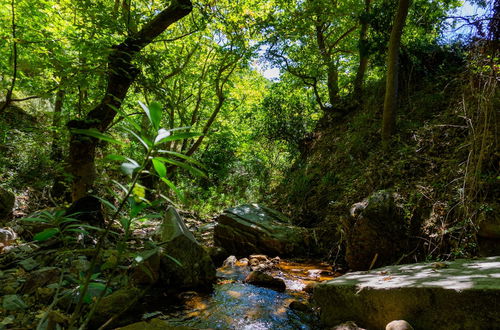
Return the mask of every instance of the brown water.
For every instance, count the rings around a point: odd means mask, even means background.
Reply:
[[[172,307],[168,307],[161,311],[161,319],[166,319],[172,326],[185,326],[197,328],[228,329],[313,329],[318,327],[318,321],[315,313],[303,313],[292,310],[287,306],[293,301],[303,301],[307,300],[307,294],[302,290],[308,283],[332,279],[333,274],[329,265],[318,263],[298,263],[281,261],[276,269],[271,271],[273,276],[281,278],[285,281],[287,288],[285,292],[280,292],[244,283],[243,280],[250,271],[247,267],[236,264],[234,267],[218,268],[218,282],[211,294],[201,295],[194,293],[185,293],[181,299],[183,304]]]

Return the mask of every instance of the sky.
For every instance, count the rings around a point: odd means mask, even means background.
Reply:
[[[280,69],[276,67],[269,67],[269,64],[263,57],[266,48],[262,48],[259,52],[259,59],[254,63],[254,67],[266,78],[270,80],[275,81],[279,79],[280,75]],[[478,15],[482,15],[485,13],[485,9],[480,8],[476,5],[474,5],[467,1],[463,1],[462,6],[453,11],[448,14],[451,16],[462,16],[462,17]],[[473,32],[472,27],[464,25],[459,22],[456,27],[451,28],[446,31],[443,31],[443,37],[445,41],[450,41],[460,35],[467,35]]]

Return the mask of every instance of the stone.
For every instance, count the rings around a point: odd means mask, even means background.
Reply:
[[[21,297],[19,295],[11,294],[10,295],[6,295],[2,297],[2,305],[3,309],[12,311],[17,310],[22,310],[28,308],[28,307]]]
[[[260,271],[253,271],[245,278],[244,282],[258,286],[269,288],[278,291],[282,292],[286,290],[286,286],[285,282],[281,279],[272,277],[272,276],[267,274]]]
[[[292,310],[301,312],[306,313],[312,313],[312,308],[308,305],[302,302],[294,300],[289,304],[288,308],[292,309]]]
[[[408,243],[408,225],[405,221],[402,208],[398,207],[395,202],[396,195],[387,190],[383,190],[375,193],[362,202],[354,204],[351,209],[351,221],[346,229],[347,234],[346,251],[346,261],[350,269],[355,270],[367,270],[371,266],[373,261],[376,267],[390,264],[394,262],[406,251]]]
[[[11,214],[14,207],[15,201],[15,195],[11,192],[0,187],[0,219],[6,218]]]
[[[229,255],[222,247],[218,247],[212,246],[208,248],[208,252],[214,264],[218,267],[223,263],[228,256]]]
[[[271,255],[289,256],[292,255],[295,257],[317,253],[317,246],[312,234],[312,231],[308,229],[291,225],[290,220],[283,215],[276,211],[257,204],[246,204],[224,211],[217,219],[217,224],[214,230],[214,238],[216,246],[221,246],[229,253],[240,257],[255,253],[261,253]]]
[[[59,268],[53,267],[45,267],[38,270],[31,272],[28,277],[26,281],[23,285],[21,292],[24,294],[31,294],[35,292],[39,288],[50,284],[55,283],[59,280],[60,272]]]
[[[479,229],[477,235],[480,237],[492,239],[500,239],[500,205],[496,204],[481,212],[478,217]]]
[[[90,322],[91,325],[95,327],[100,326],[110,318],[115,315],[124,311],[125,308],[132,309],[136,306],[138,302],[137,297],[139,297],[141,293],[139,289],[131,287],[132,288],[126,288],[120,289],[102,298]]]
[[[174,207],[170,207],[166,210],[162,225],[162,242],[163,252],[161,253],[160,272],[160,281],[167,289],[176,291],[197,288],[206,290],[211,288],[216,279],[216,270],[211,258],[207,251],[198,243],[193,235],[188,229]]]
[[[500,298],[500,256],[474,260],[458,260],[445,263],[447,267],[435,267],[435,263],[422,263],[384,267],[367,272],[359,272],[349,273],[329,281],[318,284],[314,289],[313,298],[320,311],[321,320],[327,325],[332,326],[351,319],[361,326],[372,329],[383,329],[390,321],[405,319],[417,329],[489,329],[494,324],[500,324],[499,302]]]
[[[347,321],[347,322],[340,324],[331,328],[331,330],[365,330],[365,329],[358,327],[357,324],[351,321]]]
[[[394,320],[396,321],[392,321],[386,325],[385,329],[388,330],[414,330],[414,329],[407,321],[403,320]]]
[[[311,282],[307,283],[305,287],[301,290],[307,293],[312,294],[314,291],[314,289],[318,283],[319,282]]]
[[[8,246],[13,242],[16,240],[17,236],[15,232],[12,229],[8,228],[1,228],[0,231],[0,245],[1,243],[3,247]]]
[[[139,264],[132,269],[131,278],[133,282],[138,285],[148,285],[157,283],[159,279],[160,273],[160,269],[161,257],[159,253],[153,251],[153,253],[146,254]]]
[[[226,267],[230,268],[234,267],[238,260],[234,255],[230,256],[223,262],[223,263],[222,267]]]
[[[261,254],[259,255],[250,255],[249,258],[251,259],[255,259],[259,262],[268,262],[269,260],[267,256],[265,255],[261,255]]]

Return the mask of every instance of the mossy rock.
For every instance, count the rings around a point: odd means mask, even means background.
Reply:
[[[120,289],[101,299],[95,313],[92,318],[90,323],[92,327],[97,327],[101,325],[112,317],[118,314],[128,311],[136,306],[139,301],[137,298],[141,295],[141,290],[137,288],[132,287],[130,288],[126,288]],[[122,320],[117,322],[120,323],[126,322],[127,321],[123,318],[120,319]]]

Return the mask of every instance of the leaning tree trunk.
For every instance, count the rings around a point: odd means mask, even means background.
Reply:
[[[387,68],[386,87],[384,103],[382,133],[382,141],[384,145],[387,145],[394,130],[395,122],[395,110],[397,102],[398,78],[398,60],[401,37],[408,12],[410,3],[410,0],[400,0],[398,6],[394,20],[388,47]]]
[[[108,76],[105,96],[97,106],[87,114],[86,118],[79,120],[73,120],[68,123],[68,128],[88,129],[95,128],[102,132],[106,130],[116,115],[115,109],[119,108],[127,93],[129,88],[140,71],[132,63],[135,55],[139,52],[172,24],[189,14],[193,8],[190,0],[174,0],[171,5],[156,15],[153,19],[143,26],[141,30],[133,34],[120,44],[114,46],[108,60]],[[95,158],[96,140],[89,137],[71,133],[69,155],[69,169],[73,178],[72,187],[72,199],[76,200],[84,196],[92,186],[96,175],[94,162]]]

